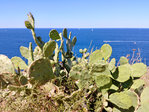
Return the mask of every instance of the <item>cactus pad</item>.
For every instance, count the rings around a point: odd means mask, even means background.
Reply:
[[[102,55],[100,50],[98,50],[94,51],[94,52],[90,54],[89,61],[90,64],[96,63],[98,60],[102,60]]]
[[[136,79],[138,80],[134,80],[134,82],[132,86],[131,85],[131,89],[135,89],[134,90],[139,88],[145,84],[144,80],[140,79]]]
[[[99,75],[98,77],[97,75],[95,79],[96,85],[98,88],[107,88],[107,85],[112,85],[111,84],[111,78],[109,76],[105,75]],[[111,86],[109,86],[109,87],[110,87]]]
[[[133,77],[140,77],[146,73],[147,71],[147,66],[145,64],[141,63],[136,63],[131,66],[132,74]]]
[[[128,64],[128,59],[126,57],[122,56],[120,59],[120,65]]]
[[[115,58],[111,58],[113,59],[111,60],[108,67],[111,72],[115,67],[116,62]]]
[[[15,67],[15,69],[18,69],[18,67],[21,69],[27,69],[27,66],[25,62],[19,57],[15,57],[11,58],[11,60]]]
[[[72,40],[72,46],[76,46],[75,45],[77,41],[77,38],[75,36]]]
[[[121,93],[114,93],[109,96],[109,101],[111,102],[120,108],[124,109],[128,109],[133,105],[131,99],[129,95],[123,92],[119,92]]]
[[[39,59],[33,62],[30,66],[28,70],[29,77],[31,78],[31,83],[36,83],[36,82],[40,84],[43,84],[49,81],[49,80],[54,78],[54,75],[52,69],[51,64],[49,59],[45,59],[41,58],[42,59]]]
[[[67,34],[67,29],[65,29],[67,28],[63,29],[63,37],[67,39],[68,39]]]
[[[100,51],[101,50],[102,55],[104,59],[105,60],[109,59],[112,53],[112,48],[109,44],[105,44],[101,47]]]
[[[54,50],[55,50],[56,46],[56,42],[54,41],[50,41],[46,43],[45,44],[43,47],[43,52],[45,57],[48,57],[52,55]]]
[[[59,33],[54,29],[55,30],[51,30],[49,34],[49,35],[52,40],[59,40],[60,38]]]
[[[25,24],[26,28],[31,29],[33,29],[33,27],[29,21],[25,21]]]
[[[0,74],[3,73],[12,73],[16,72],[14,71],[14,67],[11,61],[8,57],[4,55],[0,55]]]
[[[128,80],[130,78],[131,74],[130,65],[128,64],[124,64],[126,65],[122,65],[118,67],[118,75],[116,79],[115,77],[116,80],[120,82],[124,82]]]
[[[27,47],[21,46],[20,49],[21,54],[24,58],[28,59],[29,57],[29,49]]]

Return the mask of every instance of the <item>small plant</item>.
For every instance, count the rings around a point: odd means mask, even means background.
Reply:
[[[79,58],[76,58],[72,50],[75,45],[77,40],[76,37],[71,38],[71,32],[67,35],[67,29],[64,29],[62,33],[59,33],[54,29],[50,31],[49,36],[50,37],[48,42],[44,42],[41,37],[37,37],[35,31],[35,21],[33,15],[30,13],[28,16],[28,21],[25,21],[25,26],[31,30],[34,40],[37,46],[33,50],[32,43],[29,44],[29,48],[22,46],[20,48],[21,55],[29,61],[26,63],[19,57],[13,57],[10,59],[4,55],[0,55],[0,103],[1,111],[11,111],[30,112],[35,111],[50,112],[57,111],[72,112],[76,111],[87,112],[91,111],[94,112],[105,112],[103,111],[112,112],[148,112],[148,105],[149,97],[148,99],[149,87],[144,88],[144,81],[140,77],[144,75],[147,71],[147,66],[142,63],[130,63],[126,57],[122,57],[120,58],[118,66],[116,66],[116,59],[114,58],[110,60],[110,57],[112,53],[112,48],[109,44],[105,44],[100,48],[91,53],[87,52],[87,48],[78,50],[83,56]],[[60,40],[60,44],[56,43]],[[66,52],[64,47],[67,47]],[[66,45],[64,42],[66,39]],[[61,60],[59,59],[61,56]]]

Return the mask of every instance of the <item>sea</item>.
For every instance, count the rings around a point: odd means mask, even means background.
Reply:
[[[111,58],[116,58],[117,62],[118,62],[121,56],[129,56],[130,60],[133,56],[134,58],[139,57],[141,57],[142,62],[148,65],[149,65],[149,29],[131,28],[82,28],[68,28],[68,32],[72,32],[72,39],[75,35],[77,38],[77,42],[74,48],[73,47],[73,51],[76,56],[77,57],[81,57],[81,54],[79,53],[79,49],[82,49],[87,48],[89,53],[93,50],[100,49],[100,47],[104,44],[110,44],[112,47],[112,53]],[[4,29],[0,29],[0,54],[2,54],[6,55],[10,58],[17,56],[22,57],[19,50],[20,46],[24,46],[27,47],[29,46],[29,42],[33,42],[33,46],[34,48],[36,44],[35,44],[30,30],[29,29],[21,28],[16,28],[18,29],[12,28],[6,28]],[[43,41],[47,42],[50,38],[49,37],[49,33],[51,29],[51,28],[38,28],[36,30],[35,28],[36,35],[41,37]],[[63,29],[52,28],[53,29],[55,29],[60,33],[61,33]]]

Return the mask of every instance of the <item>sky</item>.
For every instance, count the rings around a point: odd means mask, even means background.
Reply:
[[[27,20],[27,14],[30,12],[34,15],[36,28],[149,28],[149,0],[0,0],[0,28],[25,28],[24,23],[25,20]]]

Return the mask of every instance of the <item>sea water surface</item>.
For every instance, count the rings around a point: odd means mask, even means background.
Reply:
[[[149,65],[149,29],[137,29],[139,28],[134,29],[110,28],[111,29],[105,28],[90,28],[82,29],[84,28],[78,29],[79,28],[71,29],[68,28],[68,32],[72,31],[72,37],[75,36],[77,37],[77,42],[75,47],[73,50],[77,57],[79,57],[82,55],[79,53],[79,49],[83,48],[87,48],[90,52],[92,48],[97,49],[98,49],[105,43],[107,43],[111,45],[113,50],[112,55],[111,57],[115,57],[118,61],[120,57],[121,56],[125,56],[129,53],[131,57],[133,52],[132,49],[140,50],[141,57],[143,62]],[[26,29],[20,29],[22,28],[17,29],[11,28],[13,29],[0,29],[0,54],[4,54],[8,56],[10,58],[14,56],[18,56],[22,57],[20,53],[19,48],[20,46],[24,46],[28,47],[29,46],[29,42],[33,42],[33,47],[35,47],[35,44],[31,34],[30,30]],[[41,36],[43,40],[45,42],[49,40],[49,34],[50,28],[37,28],[35,31],[37,36]],[[63,29],[57,29],[58,33],[62,32]]]

